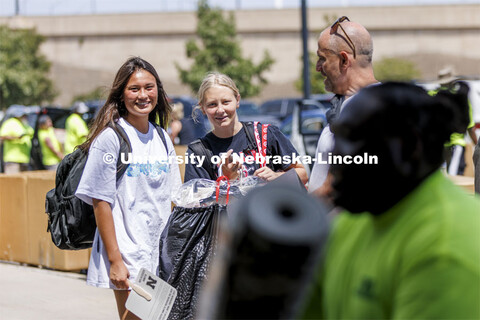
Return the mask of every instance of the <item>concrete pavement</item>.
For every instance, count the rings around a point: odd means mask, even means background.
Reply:
[[[0,261],[0,320],[27,320],[34,319],[65,320],[69,319],[82,320],[118,319],[115,300],[112,290],[96,288],[86,285],[86,276],[78,273],[54,271]]]

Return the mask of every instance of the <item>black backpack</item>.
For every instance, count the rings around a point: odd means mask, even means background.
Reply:
[[[47,232],[50,232],[53,243],[60,249],[76,250],[85,249],[92,247],[93,242],[96,229],[96,222],[93,207],[75,196],[76,191],[83,173],[84,168],[89,154],[77,148],[75,151],[67,155],[60,163],[56,171],[55,188],[49,191],[46,195],[45,209],[48,216],[48,225]],[[124,130],[119,124],[112,127],[119,138],[120,144],[120,151],[117,163],[117,170],[116,177],[117,181],[122,177],[128,166],[121,161],[121,155],[131,152],[131,145],[127,135]],[[168,155],[168,147],[162,129],[157,125],[155,125],[156,129],[162,140]]]

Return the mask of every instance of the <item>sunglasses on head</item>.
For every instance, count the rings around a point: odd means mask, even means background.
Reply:
[[[342,26],[341,23],[345,21],[350,21],[348,17],[347,16],[343,16],[339,18],[331,25],[330,35],[331,34],[337,33],[338,26],[339,27],[340,27],[345,35],[346,37],[347,42],[352,49],[354,58],[356,58],[356,50],[355,46],[353,42],[350,38],[345,30]]]

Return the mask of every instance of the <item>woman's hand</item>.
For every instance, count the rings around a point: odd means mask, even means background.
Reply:
[[[117,289],[128,289],[127,279],[129,278],[130,274],[124,263],[117,241],[112,213],[111,206],[108,202],[94,198],[92,201],[98,230],[103,241],[109,262],[110,262],[110,272],[109,270],[110,279]]]
[[[267,167],[261,167],[263,168],[258,169],[254,172],[254,176],[258,176],[260,178],[266,181],[271,181],[277,178],[285,172],[275,172],[271,169]]]
[[[226,160],[225,161],[221,168],[222,170],[222,174],[228,178],[229,180],[233,180],[238,178],[239,176],[239,171],[242,167],[242,163],[234,160],[232,154],[234,149],[230,149],[225,156],[221,157]]]
[[[114,284],[116,288],[121,289],[128,289],[129,287],[127,280],[130,276],[129,272],[124,263],[122,259],[111,264],[110,269],[110,279],[113,284]]]

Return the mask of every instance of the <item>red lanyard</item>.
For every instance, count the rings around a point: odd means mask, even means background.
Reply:
[[[257,145],[259,154],[262,158],[262,160],[260,164],[260,167],[265,167],[266,163],[267,140],[267,133],[269,124],[262,124],[262,134],[261,139],[260,141],[260,136],[258,130],[258,121],[254,122],[254,132]]]
[[[217,185],[216,186],[216,201],[218,204],[220,189],[220,185],[221,181],[226,181],[227,183],[227,191],[226,200],[226,204],[228,204],[229,198],[230,183],[228,178],[225,176],[220,176],[216,181]]]

